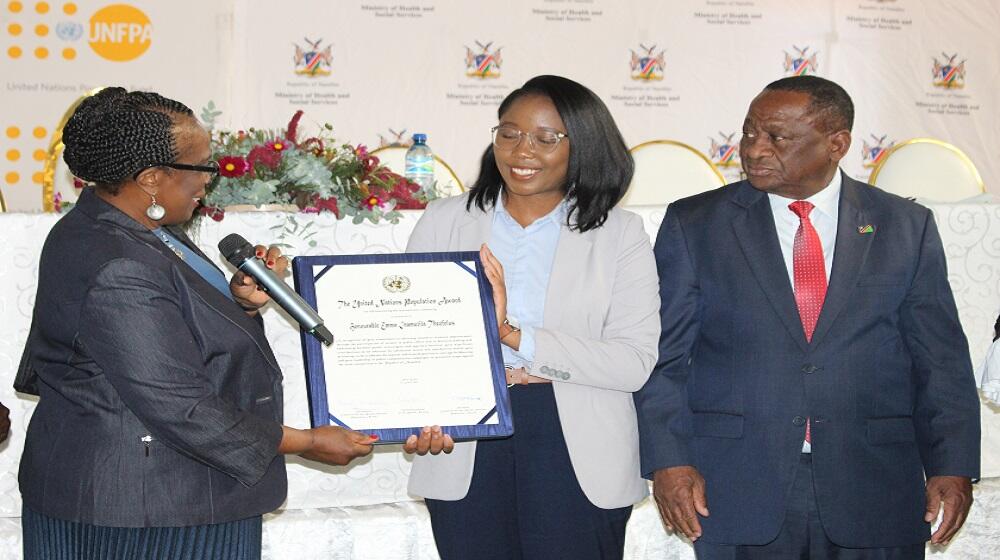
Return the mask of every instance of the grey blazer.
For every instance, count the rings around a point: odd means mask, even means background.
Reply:
[[[29,425],[18,479],[25,505],[38,512],[61,519],[111,526],[179,526],[225,522],[255,516],[279,507],[286,495],[285,461],[276,451],[281,437],[282,401],[281,374],[260,325],[184,263],[150,232],[85,188],[76,207],[53,227],[42,251],[33,321],[15,385],[18,390],[41,395]],[[198,250],[179,229],[170,230],[194,250]]]
[[[564,225],[559,238],[547,293],[542,327],[536,330],[535,360],[529,373],[553,380],[558,412],[575,475],[588,499],[597,506],[609,509],[631,505],[647,495],[647,485],[640,475],[636,413],[631,393],[644,385],[656,361],[659,330],[657,273],[649,239],[638,216],[615,207],[602,227],[584,233],[574,232]],[[409,239],[407,252],[476,250],[490,238],[494,211],[466,210],[467,194],[431,202]],[[413,495],[455,501],[467,495],[472,476],[476,443],[459,443],[451,455],[415,457],[408,488]]]

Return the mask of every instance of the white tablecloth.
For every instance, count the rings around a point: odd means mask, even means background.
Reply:
[[[410,462],[392,447],[381,447],[371,456],[347,468],[319,467],[293,459],[289,460],[289,497],[281,513],[269,516],[265,528],[266,555],[271,558],[435,558],[425,509],[405,492]],[[27,333],[35,293],[38,259],[45,236],[59,216],[48,214],[0,214],[0,237],[9,253],[0,264],[0,401],[11,408],[13,426],[10,440],[0,448],[0,517],[18,518],[21,505],[16,481],[17,463],[23,445],[24,431],[35,401],[12,392],[11,383]],[[931,206],[937,218],[949,263],[949,276],[975,364],[982,360],[989,345],[993,324],[1000,307],[1000,204],[939,204]],[[222,223],[203,219],[191,233],[210,256],[219,239],[234,231],[257,243],[283,243],[285,252],[292,255],[401,252],[420,212],[407,212],[400,224],[356,224],[335,220],[329,215],[293,215],[278,213],[230,213]],[[268,336],[284,372],[286,423],[301,427],[308,426],[308,410],[298,331],[282,313],[272,309],[264,314]],[[649,503],[638,507],[629,528],[628,558],[693,558],[690,547],[664,534]],[[980,484],[970,526],[946,555],[950,558],[980,558],[964,551],[992,547],[989,531],[972,531],[972,526],[1000,526],[1000,483]],[[993,432],[984,452],[984,476],[1000,476],[1000,433]],[[16,519],[0,522],[0,558],[20,547]],[[664,213],[659,207],[636,207],[653,238]],[[1000,414],[985,409],[986,413],[1000,419]]]

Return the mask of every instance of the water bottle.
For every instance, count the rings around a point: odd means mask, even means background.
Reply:
[[[434,169],[434,154],[426,143],[427,135],[422,133],[417,133],[413,135],[413,143],[405,155],[405,170],[404,175],[406,179],[418,185],[424,190],[431,190],[434,185],[435,176]]]

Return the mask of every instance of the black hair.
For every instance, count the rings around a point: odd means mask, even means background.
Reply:
[[[181,117],[194,117],[192,110],[183,104],[151,92],[129,92],[119,87],[108,87],[82,101],[63,128],[64,159],[73,175],[112,193],[118,192],[123,182],[144,169],[157,164],[173,162],[178,154],[173,128]]]
[[[502,117],[515,101],[528,96],[544,96],[551,100],[566,127],[570,149],[566,184],[563,188],[568,202],[567,226],[582,232],[599,227],[606,221],[609,212],[623,197],[632,178],[634,166],[632,157],[610,112],[598,96],[581,84],[560,76],[544,75],[532,78],[505,98],[499,106],[498,117]],[[474,204],[483,211],[493,205],[502,188],[502,181],[491,144],[483,153],[479,175],[470,191],[467,210]]]
[[[819,114],[828,131],[852,130],[854,118],[854,106],[850,96],[841,86],[834,82],[817,76],[809,75],[805,76],[793,76],[780,79],[769,84],[765,87],[765,91],[789,91],[807,93],[811,99],[810,109]]]

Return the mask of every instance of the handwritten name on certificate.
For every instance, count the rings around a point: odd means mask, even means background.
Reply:
[[[322,348],[329,414],[352,428],[392,428],[431,425],[473,425],[479,423],[497,405],[494,388],[483,307],[473,261],[461,262],[374,263],[331,267],[315,284],[316,302],[334,336],[334,344]],[[496,414],[485,423],[497,423]]]

